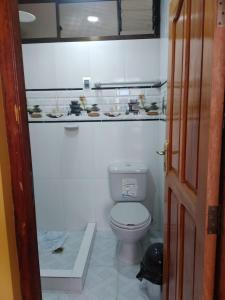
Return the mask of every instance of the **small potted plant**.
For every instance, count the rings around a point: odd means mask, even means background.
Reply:
[[[42,113],[42,111],[39,105],[35,105],[31,108],[28,108],[28,112],[32,118],[41,118],[42,116],[41,111]]]

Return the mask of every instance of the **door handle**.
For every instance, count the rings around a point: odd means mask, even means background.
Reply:
[[[161,151],[157,151],[155,152],[159,155],[165,155],[166,154],[166,150],[162,150]]]
[[[156,151],[157,154],[161,156],[164,156],[164,170],[167,175],[168,171],[168,143],[166,140],[164,144],[164,149],[160,151]]]

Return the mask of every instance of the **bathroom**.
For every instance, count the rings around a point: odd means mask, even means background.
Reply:
[[[163,154],[166,132],[167,71],[168,33],[168,1],[140,0],[137,5],[134,0],[110,1],[38,1],[20,0],[19,4],[24,70],[34,183],[35,202],[43,299],[124,300],[161,299],[160,285],[151,284],[149,291],[145,279],[141,282],[136,278],[146,249],[154,243],[163,243],[164,164]],[[132,243],[125,243],[131,234]]]

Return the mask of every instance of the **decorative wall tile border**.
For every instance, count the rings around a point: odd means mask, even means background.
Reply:
[[[152,102],[156,102],[159,107],[159,116],[165,119],[165,110],[167,95],[167,84],[165,84],[160,88],[149,89],[143,88],[139,88],[133,89],[127,88],[119,90],[115,89],[101,90],[56,90],[52,91],[48,90],[38,91],[26,91],[27,101],[27,106],[31,107],[38,104],[44,113],[48,113],[52,112],[56,108],[63,113],[65,113],[68,111],[70,102],[73,100],[79,101],[79,96],[85,96],[87,106],[90,106],[94,104],[98,105],[102,112],[106,112],[114,110],[118,110],[125,111],[128,107],[128,103],[132,100],[138,99],[139,95],[145,95],[145,104],[149,106]]]

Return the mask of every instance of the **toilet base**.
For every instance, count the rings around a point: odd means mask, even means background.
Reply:
[[[133,243],[125,242],[120,240],[117,244],[117,255],[118,259],[127,264],[137,264],[141,262],[143,253],[142,245],[140,241]]]

